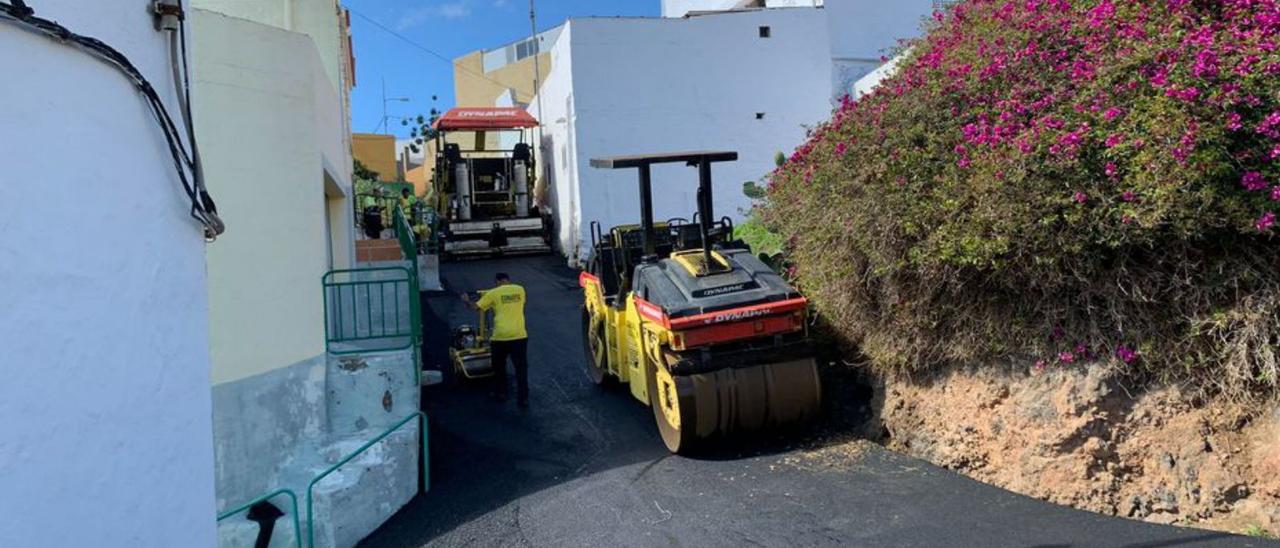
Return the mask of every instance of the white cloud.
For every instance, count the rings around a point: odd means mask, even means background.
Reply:
[[[493,5],[496,8],[505,8],[511,5],[509,0],[494,0]]]
[[[396,23],[396,30],[404,31],[433,19],[441,19],[454,20],[466,18],[471,14],[471,8],[468,0],[458,0],[448,2],[436,3],[411,9],[403,14]]]

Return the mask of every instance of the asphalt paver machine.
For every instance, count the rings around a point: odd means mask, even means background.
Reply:
[[[733,224],[728,218],[714,219],[711,174],[712,163],[737,160],[737,152],[691,152],[592,159],[593,168],[639,170],[640,224],[616,226],[604,233],[597,222],[591,224],[592,255],[579,280],[583,293],[582,327],[588,374],[598,384],[621,381],[635,398],[650,406],[665,446],[676,453],[708,447],[720,440],[806,423],[820,414],[820,381],[807,326],[807,299],[733,237]],[[690,221],[680,219],[654,223],[650,166],[675,162],[698,168],[697,212]]]
[[[440,212],[442,251],[445,257],[489,256],[549,252],[551,248],[550,218],[539,211],[533,200],[537,172],[530,131],[539,124],[528,112],[518,108],[453,108],[435,122],[437,151],[434,185],[436,192],[436,211]]]

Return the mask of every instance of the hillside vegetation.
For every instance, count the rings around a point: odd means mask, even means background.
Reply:
[[[1023,361],[1038,368],[1075,367],[1085,362],[1105,362],[1138,379],[1180,382],[1219,394],[1252,398],[1275,395],[1280,367],[1280,252],[1275,213],[1280,209],[1280,7],[1275,0],[964,0],[935,15],[924,38],[907,45],[898,73],[865,98],[845,101],[771,177],[762,219],[769,228],[785,236],[795,278],[841,337],[859,346],[881,373],[916,375],[960,365]]]

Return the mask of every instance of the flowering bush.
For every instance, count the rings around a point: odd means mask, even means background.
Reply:
[[[1107,357],[1130,372],[1201,381],[1203,386],[1257,393],[1275,390],[1280,364],[1280,243],[1274,215],[1280,208],[1280,0],[964,0],[935,15],[924,38],[908,45],[898,73],[860,101],[846,100],[770,178],[764,221],[787,236],[798,280],[836,327],[884,370],[907,373],[997,356],[1034,356],[1059,366]]]

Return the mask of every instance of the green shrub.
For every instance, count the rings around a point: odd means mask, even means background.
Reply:
[[[771,231],[760,220],[758,214],[754,209],[744,222],[735,227],[735,236],[749,245],[753,253],[765,255],[771,257],[783,252],[784,239],[778,234]]]
[[[1280,194],[1280,10],[1274,0],[966,0],[936,15],[925,37],[910,45],[897,73],[866,98],[845,101],[771,177],[763,221],[786,235],[795,276],[823,314],[883,372],[913,374],[961,364],[1025,359],[1049,368],[1106,359],[1135,376],[1251,395],[1275,393],[1280,366],[1280,242],[1273,227]]]

